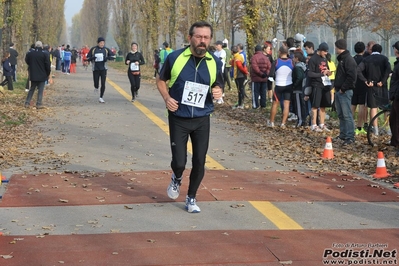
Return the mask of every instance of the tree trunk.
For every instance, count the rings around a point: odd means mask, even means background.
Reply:
[[[3,19],[3,20],[2,41],[2,45],[3,51],[8,51],[9,44],[11,43],[12,39],[12,23],[11,14],[12,0],[7,0],[4,2]]]

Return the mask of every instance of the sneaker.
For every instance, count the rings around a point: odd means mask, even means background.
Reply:
[[[178,180],[174,174],[172,174],[172,179],[167,189],[167,193],[168,197],[174,200],[178,198],[179,197],[181,182],[181,180]]]
[[[99,98],[99,102],[101,103],[105,103],[106,102],[102,99],[104,98]]]
[[[376,136],[380,135],[379,134],[378,128],[374,127],[372,127],[372,133]]]
[[[29,89],[25,89],[25,92],[29,92]]]
[[[269,120],[267,120],[267,126],[270,127],[274,127],[274,122],[272,122]]]
[[[94,94],[99,94],[99,89],[97,88],[94,89]]]
[[[311,131],[318,132],[323,132],[323,131],[320,127],[316,125],[312,125],[311,127]]]
[[[355,131],[355,135],[363,135],[367,134],[367,131],[363,128],[362,127],[359,131],[358,127]]]
[[[132,98],[131,102],[135,102],[135,98]]]
[[[342,146],[346,146],[350,145],[354,143],[354,140],[350,139],[346,139],[343,143]]]
[[[238,107],[237,105],[237,109],[244,109],[244,106],[243,105],[239,105]]]
[[[186,210],[190,213],[200,213],[200,209],[196,204],[196,200],[197,199],[193,198],[186,196],[186,204],[185,206]]]
[[[294,114],[292,116],[288,117],[288,119],[286,120],[291,121],[295,121],[299,118]]]
[[[280,127],[282,128],[286,128],[286,125],[285,124],[281,124]]]
[[[322,125],[323,124],[319,125],[319,128],[323,131],[330,132],[331,130],[327,128],[324,124]]]

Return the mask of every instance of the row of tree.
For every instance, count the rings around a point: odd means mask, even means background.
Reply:
[[[0,22],[0,27],[2,30],[2,37],[1,42],[3,50],[7,49],[12,41],[20,52],[26,51],[35,41],[40,40],[44,43],[53,45],[58,44],[61,40],[65,40],[67,30],[64,15],[64,10],[65,0],[1,0],[0,5],[0,13],[3,14],[3,18]]]
[[[399,28],[393,24],[399,19],[399,6],[395,1],[389,0],[248,0],[139,0],[132,1],[115,0],[85,0],[85,6],[96,6],[96,8],[83,8],[73,21],[72,40],[82,43],[92,43],[96,36],[106,35],[108,31],[108,25],[118,46],[125,55],[130,49],[130,43],[134,40],[141,44],[141,49],[147,58],[151,57],[153,49],[157,48],[165,39],[175,48],[178,39],[185,39],[190,25],[197,20],[206,20],[212,23],[215,30],[222,33],[224,37],[235,43],[235,36],[238,31],[245,32],[248,50],[250,52],[256,44],[279,34],[286,37],[293,36],[298,32],[310,31],[319,26],[326,26],[332,29],[336,39],[342,38],[347,39],[349,30],[360,27],[376,33],[385,41],[387,50],[391,38],[399,33]],[[107,14],[111,14],[109,25],[107,22],[109,18]]]
[[[206,20],[210,22],[216,31],[221,32],[224,37],[235,43],[235,37],[238,30],[246,34],[247,48],[250,53],[255,45],[280,34],[285,37],[293,36],[298,32],[312,31],[316,27],[323,25],[332,29],[336,39],[343,38],[347,39],[349,30],[360,27],[365,28],[380,35],[388,47],[390,39],[399,33],[399,29],[395,24],[399,19],[399,5],[393,0],[210,0],[84,0],[83,6],[79,13],[73,17],[69,41],[73,46],[93,45],[98,36],[106,37],[108,33],[112,34],[120,50],[125,54],[130,50],[130,44],[133,40],[141,44],[141,49],[147,59],[151,59],[153,49],[157,49],[164,40],[168,41],[172,47],[176,47],[177,40],[185,40],[190,25],[197,20]],[[54,46],[65,43],[67,39],[64,11],[65,0],[0,0],[0,11],[3,15],[0,25],[3,31],[2,43],[4,48],[11,42],[19,44],[18,50],[26,49],[32,43],[39,40]]]

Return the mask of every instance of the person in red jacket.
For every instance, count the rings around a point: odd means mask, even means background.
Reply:
[[[268,57],[264,54],[262,50],[263,50],[261,45],[257,45],[255,48],[255,53],[251,59],[251,64],[250,75],[252,83],[251,87],[252,93],[252,109],[258,109],[259,107],[264,108],[266,107],[266,96],[268,76],[271,68],[271,63]],[[260,99],[260,105],[259,102],[259,97]]]

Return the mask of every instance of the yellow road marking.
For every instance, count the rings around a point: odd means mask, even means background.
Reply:
[[[151,111],[139,102],[137,100],[132,104],[134,105],[144,114],[152,121],[164,132],[168,135],[169,135],[169,129],[168,125]],[[206,157],[206,162],[205,166],[209,169],[220,170],[225,170],[226,168],[224,167],[211,157],[208,154]],[[131,95],[127,93],[119,86],[107,77],[107,82],[113,87],[123,96],[128,100],[130,101],[131,97]],[[192,155],[192,146],[188,144],[187,149]]]
[[[303,228],[297,223],[292,219],[273,204],[271,202],[265,201],[249,201],[251,205],[255,208],[267,218],[275,225],[281,230],[302,230]]]

